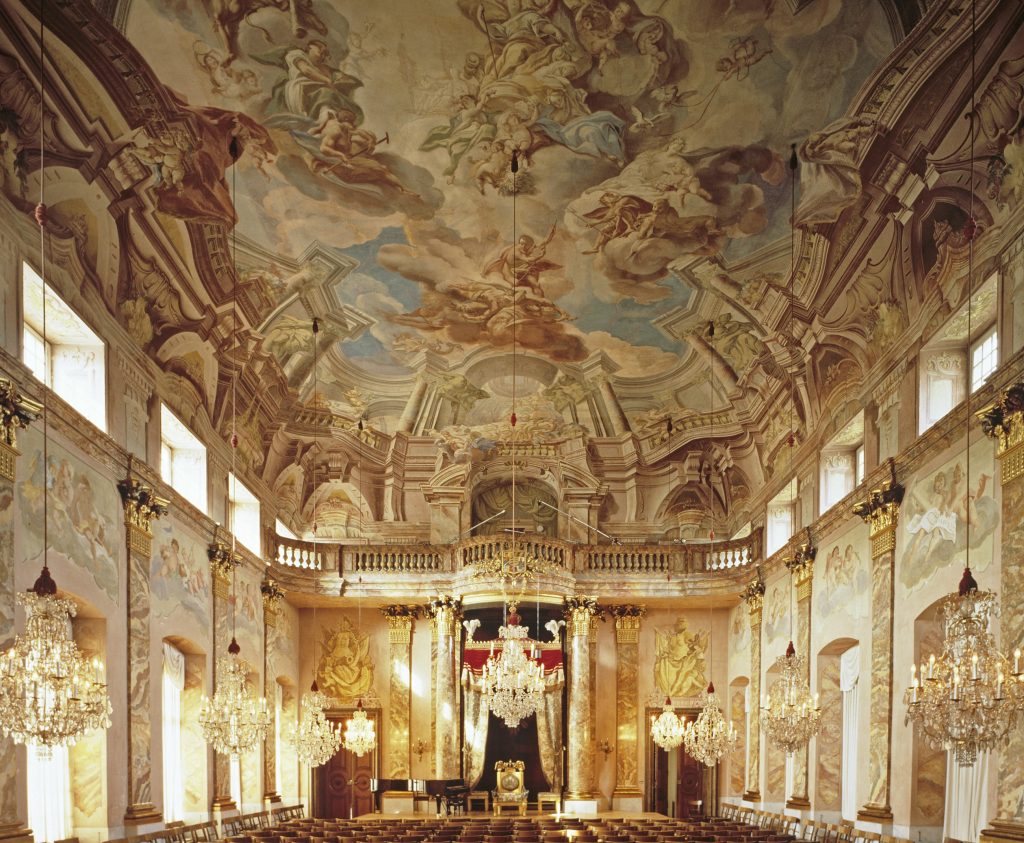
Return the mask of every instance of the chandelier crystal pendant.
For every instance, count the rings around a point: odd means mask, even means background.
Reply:
[[[806,670],[804,657],[797,654],[791,640],[784,656],[779,658],[772,668],[780,673],[769,689],[767,703],[760,712],[761,725],[770,741],[790,755],[805,745],[818,733],[821,723],[821,711],[818,705],[818,695],[811,695],[805,676]]]
[[[360,698],[357,707],[351,718],[346,720],[343,738],[343,744],[346,749],[352,752],[359,758],[376,747],[376,736],[374,722],[369,719]]]
[[[309,692],[303,695],[302,702],[303,714],[292,741],[297,756],[302,763],[311,767],[321,766],[331,759],[340,749],[342,743],[341,724],[332,724],[327,718],[325,711],[332,701],[318,687],[314,680]]]
[[[980,752],[997,749],[1024,709],[1024,676],[1021,669],[1021,650],[1016,648],[1011,661],[1001,653],[989,628],[991,619],[998,611],[996,596],[992,591],[979,591],[970,570],[966,568],[957,593],[949,595],[941,604],[945,635],[941,654],[912,667],[911,683],[905,692],[904,700],[908,707],[906,718],[920,729],[925,742],[933,748],[951,751],[957,764],[967,767],[975,763]]]
[[[545,687],[543,666],[538,657],[535,643],[528,638],[528,627],[521,625],[516,602],[510,602],[506,625],[499,627],[500,652],[495,655],[493,642],[490,654],[484,666],[482,679],[484,699],[490,711],[512,729],[517,728],[522,720],[535,713],[543,703]]]
[[[203,695],[200,706],[199,719],[204,739],[220,754],[236,757],[250,751],[265,739],[270,721],[270,715],[265,698],[257,698],[247,687],[249,665],[240,656],[240,647],[233,637],[226,656],[217,660],[217,689],[212,699]]]
[[[657,716],[651,715],[651,733],[652,739],[656,745],[667,751],[682,745],[686,728],[685,718],[680,717],[674,712],[670,697],[666,697],[662,713]]]
[[[17,636],[12,646],[0,656],[0,727],[14,742],[35,746],[46,752],[52,746],[73,745],[86,731],[109,728],[111,707],[98,660],[87,660],[70,636],[70,618],[77,614],[73,601],[56,596],[56,585],[45,566],[31,591],[17,594],[17,602],[27,611],[26,630]]]
[[[713,683],[709,682],[708,688],[703,695],[703,706],[696,720],[686,724],[683,737],[683,743],[688,754],[706,766],[713,767],[725,755],[735,749],[739,736],[734,724],[726,721],[720,708]]]

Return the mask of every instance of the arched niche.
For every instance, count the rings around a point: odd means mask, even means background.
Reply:
[[[474,534],[497,534],[514,526],[551,538],[558,537],[558,500],[554,488],[538,478],[525,477],[516,479],[515,484],[509,477],[493,479],[474,488],[471,500],[470,516],[472,525],[481,524]]]

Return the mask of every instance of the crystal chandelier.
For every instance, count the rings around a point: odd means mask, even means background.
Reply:
[[[686,730],[685,719],[676,715],[672,707],[670,698],[666,697],[662,713],[657,716],[651,715],[651,733],[652,739],[656,745],[667,751],[671,750],[682,744]]]
[[[543,666],[537,657],[536,645],[528,637],[528,627],[522,626],[515,602],[510,602],[507,623],[499,628],[500,652],[495,655],[493,642],[490,655],[484,666],[482,680],[485,701],[490,711],[512,729],[517,728],[522,720],[534,713],[543,704],[544,686]],[[529,642],[529,650],[524,649]]]
[[[1012,662],[1000,652],[989,629],[990,620],[997,612],[996,594],[979,590],[970,570],[966,568],[957,593],[949,595],[942,603],[945,635],[942,652],[937,659],[933,653],[919,668],[913,664],[911,684],[903,696],[908,708],[906,720],[918,726],[926,743],[934,748],[952,751],[956,762],[963,767],[974,764],[980,752],[997,748],[1024,708],[1024,676],[1021,671],[1021,649],[1014,650]]]
[[[74,602],[56,596],[56,586],[45,565],[32,590],[17,595],[17,602],[27,610],[26,631],[16,636],[13,646],[0,656],[0,727],[13,741],[46,749],[53,746],[72,745],[88,730],[109,728],[111,707],[98,660],[89,661],[78,649],[70,634],[70,620],[76,613]]]
[[[376,738],[374,722],[368,718],[360,698],[356,709],[351,718],[346,720],[343,741],[344,747],[359,757],[373,749],[376,745]]]
[[[303,714],[292,742],[299,760],[310,767],[316,767],[325,763],[335,755],[341,746],[342,738],[340,724],[331,724],[324,713],[331,700],[320,691],[315,680],[309,692],[303,695],[302,702]]]
[[[270,716],[265,698],[256,698],[247,687],[248,664],[240,658],[240,647],[233,637],[227,651],[228,656],[217,659],[217,687],[213,699],[202,696],[199,718],[204,738],[220,754],[237,757],[251,750],[265,738],[270,721]]]
[[[804,657],[797,655],[791,640],[784,656],[778,659],[772,669],[778,669],[780,675],[773,683],[768,692],[767,706],[763,707],[760,713],[760,721],[768,739],[790,755],[810,741],[819,731],[821,714],[817,694],[812,696],[804,676],[806,671]]]
[[[696,720],[686,724],[683,736],[683,743],[688,754],[708,767],[712,767],[726,754],[730,752],[736,747],[739,736],[733,724],[726,721],[719,706],[713,683],[709,682],[707,690],[703,695],[703,707]]]

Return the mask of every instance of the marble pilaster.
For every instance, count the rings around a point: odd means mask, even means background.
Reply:
[[[13,641],[15,633],[15,569],[13,531],[14,482],[16,478],[16,461],[19,454],[16,448],[16,430],[29,424],[38,414],[39,405],[28,401],[18,394],[9,381],[0,378],[0,499],[10,502],[0,510],[0,649],[6,649]],[[33,835],[18,815],[18,779],[14,743],[10,738],[0,735],[0,841],[30,841]]]
[[[883,486],[870,492],[867,498],[854,506],[854,512],[868,523],[872,560],[871,629],[871,678],[868,777],[869,801],[858,810],[858,820],[877,823],[892,823],[891,798],[891,728],[893,704],[893,632],[895,541],[900,505],[905,490],[896,482],[894,471],[892,479]]]
[[[435,680],[435,778],[454,778],[458,776],[460,767],[459,748],[460,725],[458,721],[459,637],[461,629],[462,607],[460,599],[442,595],[427,606],[431,615],[436,639]]]
[[[152,774],[151,757],[152,735],[151,712],[151,688],[153,684],[150,669],[150,585],[149,580],[152,540],[151,521],[167,512],[167,501],[158,497],[152,488],[130,476],[117,484],[124,507],[128,558],[128,695],[127,699],[128,757],[128,806],[124,822],[130,826],[148,825],[161,822],[162,815],[152,802]]]
[[[645,607],[636,605],[621,605],[610,608],[615,620],[616,654],[616,777],[612,798],[614,810],[642,810],[642,792],[639,787],[639,753],[640,749],[638,729],[639,705],[639,636],[642,618],[646,613]]]
[[[793,576],[797,599],[796,610],[796,620],[797,640],[795,644],[797,651],[805,660],[805,671],[804,680],[810,688],[811,640],[810,641],[813,566],[816,550],[809,541],[798,547],[794,557],[786,563]],[[787,796],[786,808],[807,811],[810,807],[808,791],[809,745],[805,745],[794,753],[793,762],[793,792]]]
[[[275,658],[280,606],[285,594],[284,589],[272,578],[267,576],[261,584],[261,593],[264,611],[264,697],[268,702],[268,709],[270,716],[267,737],[263,742],[263,797],[265,805],[282,800],[278,791],[279,784],[276,780],[276,722],[277,712],[274,703],[276,696],[276,669]]]
[[[594,780],[594,760],[591,680],[590,641],[592,623],[597,611],[596,600],[588,597],[571,597],[564,600],[569,675],[567,747],[567,787],[566,800],[593,800]]]
[[[763,604],[766,583],[759,577],[750,582],[741,594],[748,608],[751,635],[750,650],[749,697],[755,713],[748,719],[748,741],[746,789],[742,797],[744,801],[757,802],[761,801],[760,782],[760,724],[758,707],[761,696],[761,639]]]
[[[381,608],[389,626],[390,672],[388,739],[388,750],[385,765],[387,778],[411,778],[411,707],[412,697],[411,654],[413,623],[419,612],[418,608],[400,605],[390,605]]]
[[[230,617],[231,608],[229,604],[233,572],[242,559],[227,545],[215,539],[208,547],[208,555],[211,565],[211,579],[213,587],[213,655],[211,661],[213,668],[210,695],[217,688],[217,664],[219,659],[227,655],[231,638]],[[228,756],[214,752],[213,772],[214,776],[214,798],[212,808],[216,814],[236,810],[238,806],[231,795],[230,760]]]
[[[1024,509],[1024,382],[1018,382],[1003,392],[998,401],[978,414],[985,433],[996,440],[1002,494],[1001,513],[1001,570],[999,596],[1001,603],[1000,628],[1001,648],[1005,654],[1024,644],[1024,521],[1020,518]],[[999,752],[999,773],[996,784],[997,815],[981,833],[983,843],[999,841],[1024,841],[1024,766],[1020,763],[1024,754],[1024,731],[1018,726],[1010,731],[1008,742]]]

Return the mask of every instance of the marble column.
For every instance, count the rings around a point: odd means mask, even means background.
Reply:
[[[413,433],[421,412],[428,385],[425,377],[421,374],[416,377],[414,385],[398,422],[398,431],[406,433]]]
[[[858,820],[886,824],[893,822],[890,798],[891,788],[891,729],[893,705],[893,632],[895,548],[899,509],[905,490],[896,481],[893,463],[889,460],[892,478],[881,487],[871,491],[866,499],[856,504],[853,511],[868,523],[872,558],[871,629],[871,675],[868,771],[869,801],[858,810]]]
[[[460,769],[459,737],[460,731],[458,698],[459,690],[459,647],[462,612],[461,599],[443,595],[429,604],[428,610],[432,617],[437,649],[435,664],[435,778],[458,778]]]
[[[234,571],[241,559],[229,546],[215,539],[208,547],[208,555],[211,565],[211,577],[213,588],[213,652],[211,660],[213,671],[209,693],[212,698],[217,686],[217,667],[219,659],[227,657],[231,638],[230,617],[230,606],[231,582]],[[214,774],[214,797],[212,808],[215,813],[221,814],[238,809],[231,795],[230,768],[230,757],[214,752],[213,770]]]
[[[596,600],[589,597],[571,597],[564,600],[569,677],[567,747],[567,785],[566,800],[589,800],[594,798],[594,760],[591,679],[590,645],[591,625],[597,610]]]
[[[267,576],[261,584],[261,591],[264,613],[264,697],[267,701],[270,720],[267,732],[267,736],[263,742],[263,794],[264,806],[269,809],[270,804],[282,801],[278,789],[280,784],[276,779],[276,754],[277,712],[275,703],[277,679],[276,663],[277,639],[279,632],[278,624],[285,591],[273,578]]]
[[[0,500],[9,501],[0,511],[0,650],[4,650],[12,644],[15,633],[15,568],[13,534],[13,505],[17,458],[20,454],[16,447],[16,432],[27,425],[37,417],[41,406],[21,396],[10,381],[0,378]],[[32,832],[18,816],[18,794],[19,784],[14,743],[10,738],[0,735],[0,841],[32,841]]]
[[[614,810],[642,811],[643,794],[639,787],[638,777],[640,750],[638,727],[639,717],[639,639],[641,620],[646,612],[645,606],[636,605],[621,605],[611,607],[611,612],[615,618],[616,658],[616,777],[612,800]]]
[[[761,801],[760,784],[760,726],[761,672],[761,644],[762,614],[765,584],[759,573],[758,578],[750,582],[741,594],[748,607],[751,636],[750,647],[749,696],[752,712],[747,725],[747,739],[749,747],[747,759],[746,789],[742,797],[744,801],[757,803]]]
[[[1002,494],[1001,511],[1001,545],[1002,555],[999,597],[1001,603],[1000,624],[1001,650],[1012,655],[1015,648],[1024,647],[1024,521],[1020,518],[1024,508],[1024,382],[1019,382],[1003,392],[996,403],[979,412],[983,431],[996,440]],[[981,834],[982,841],[1024,841],[1024,766],[1020,763],[1024,754],[1024,733],[1019,724],[1009,732],[1007,744],[999,751],[999,774],[996,780],[997,816]]]
[[[619,435],[630,431],[629,421],[607,376],[602,375],[598,380],[599,391],[611,426],[611,434]]]
[[[811,628],[811,614],[813,567],[816,550],[809,540],[803,544],[799,545],[794,556],[787,564],[793,576],[797,599],[796,612],[797,641],[795,642],[796,650],[805,660],[805,672],[804,679],[810,688],[810,673],[812,657],[810,632]],[[793,765],[793,790],[786,802],[786,808],[804,811],[810,809],[808,793],[809,744],[794,752]]]
[[[411,685],[411,642],[414,620],[419,614],[418,608],[400,605],[390,605],[381,608],[389,626],[390,668],[388,739],[388,751],[385,766],[385,777],[401,779],[411,777],[411,747],[410,743],[412,690]]]
[[[118,484],[124,508],[128,557],[128,668],[127,720],[128,734],[128,808],[124,819],[127,827],[161,823],[162,815],[152,802],[152,770],[151,759],[152,737],[151,710],[151,687],[160,685],[151,678],[150,641],[150,562],[152,555],[151,520],[167,512],[167,501],[156,496],[152,488],[130,475]]]

